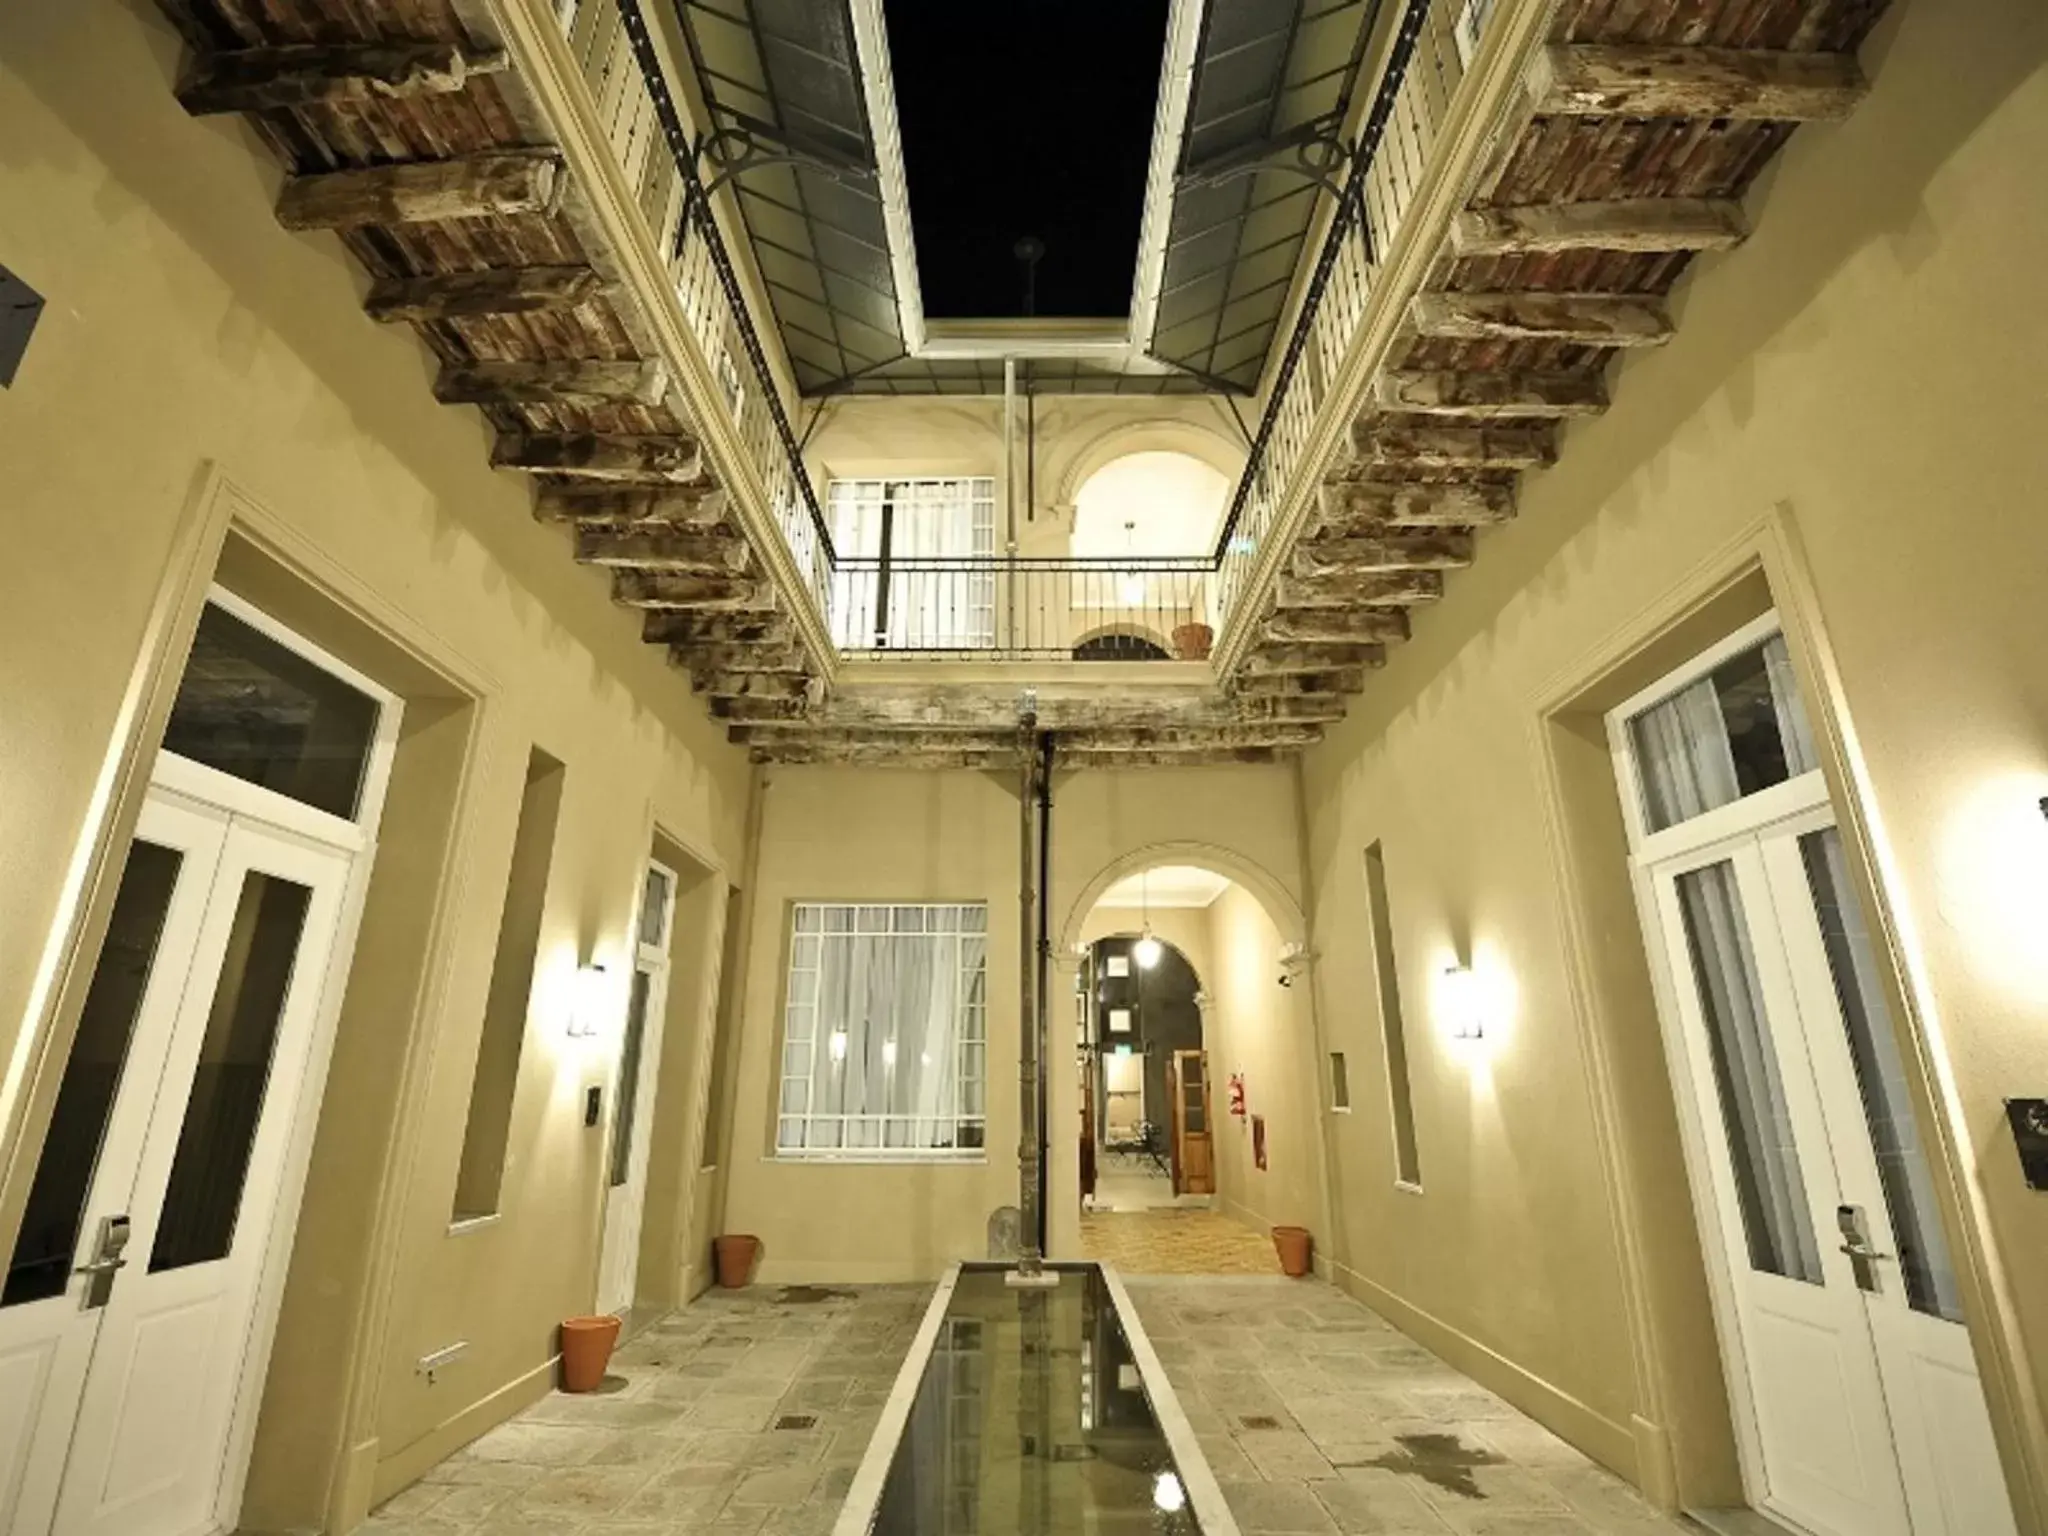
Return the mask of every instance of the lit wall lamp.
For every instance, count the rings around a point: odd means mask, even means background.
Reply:
[[[1477,1040],[1485,1037],[1484,1009],[1478,977],[1468,967],[1452,966],[1443,971],[1440,999],[1451,1038],[1461,1040]]]
[[[600,1033],[609,997],[605,967],[600,964],[590,964],[580,968],[576,974],[567,1034],[574,1038],[594,1037]]]

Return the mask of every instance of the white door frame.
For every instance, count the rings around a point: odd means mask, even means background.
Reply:
[[[1630,879],[1645,943],[1662,1039],[1675,1090],[1682,1149],[1709,1288],[1744,1488],[1756,1508],[1772,1508],[1734,1267],[1738,1262],[1716,1170],[1722,1128],[1709,1120],[1699,1052],[1705,1048],[1686,1027],[1686,982],[1673,955],[1664,887],[1674,875],[1755,849],[1759,875],[1774,904],[1783,894],[1770,876],[1771,846],[1840,822],[1824,774],[1817,768],[1657,832],[1649,830],[1644,815],[1645,789],[1626,724],[1632,717],[1784,631],[1776,612],[1767,612],[1607,712],[1609,743],[1630,853]],[[1921,1417],[1887,1407],[1902,1520],[1926,1513],[1952,1528],[1927,1502],[1931,1450],[1913,1442]],[[1807,1151],[1806,1177],[1837,1178],[1833,1125],[1821,1125],[1817,1146],[1802,1142]],[[1830,1288],[1842,1285],[1839,1233],[1816,1217],[1815,1238]],[[1877,1335],[1880,1322],[1852,1278],[1847,1282],[1869,1316],[1872,1357],[1881,1379],[1873,1389],[1882,1403],[1890,1378],[1888,1361]],[[1800,1020],[1802,1043],[1811,1027],[1799,998],[1772,999],[1773,1014],[1788,1007]],[[1867,1206],[1888,1232],[1893,1220],[1879,1188],[1866,1195]],[[1780,932],[1782,914],[1774,909],[1748,918]],[[1780,933],[1785,964],[1796,966],[1793,934]],[[1824,1118],[1820,1104],[1807,1105],[1806,1119]],[[1982,1392],[1973,1359],[1969,1363],[1972,1385]],[[1934,1145],[1927,1126],[1919,1126],[1923,1144]]]
[[[634,976],[645,973],[649,978],[643,1016],[628,1154],[628,1172],[624,1183],[612,1184],[612,1137],[618,1116],[628,1111],[621,1092],[626,1036],[622,1021],[613,1072],[612,1108],[603,1160],[603,1215],[596,1310],[624,1316],[636,1300],[639,1245],[644,1222],[653,1117],[656,1108],[666,1020],[679,881],[676,870],[652,856],[644,864],[634,918]],[[645,942],[647,871],[662,875],[665,890],[658,943]],[[633,977],[628,977],[627,1008]]]
[[[289,1261],[349,967],[353,959],[376,848],[376,838],[399,739],[404,701],[396,694],[219,585],[210,585],[204,599],[378,702],[380,711],[368,751],[354,819],[337,816],[160,748],[152,766],[147,796],[202,807],[344,856],[348,861],[328,964],[319,979],[319,999],[271,1209],[248,1324],[248,1342],[236,1382],[212,1519],[213,1530],[230,1531],[237,1526]]]

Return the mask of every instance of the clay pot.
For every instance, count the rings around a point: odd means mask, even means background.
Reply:
[[[1208,624],[1193,622],[1177,626],[1172,632],[1172,640],[1177,658],[1184,660],[1206,660],[1211,656],[1214,636],[1213,629]]]
[[[1310,1273],[1312,1240],[1308,1229],[1296,1226],[1278,1226],[1272,1229],[1272,1237],[1284,1272],[1288,1277],[1300,1278]]]
[[[759,1238],[750,1234],[721,1235],[714,1240],[717,1283],[724,1288],[742,1288],[747,1285],[761,1245]]]
[[[566,1319],[561,1325],[561,1382],[563,1391],[571,1393],[589,1392],[597,1388],[603,1378],[620,1330],[621,1320],[615,1316],[590,1316]]]

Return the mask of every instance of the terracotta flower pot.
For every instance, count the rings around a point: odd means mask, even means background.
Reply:
[[[743,1234],[721,1235],[714,1240],[717,1282],[723,1288],[742,1288],[747,1285],[761,1245],[757,1236]]]
[[[1204,623],[1192,622],[1175,627],[1171,634],[1176,656],[1183,660],[1205,660],[1211,656],[1214,636],[1212,627]]]
[[[1307,1229],[1296,1226],[1278,1226],[1272,1229],[1272,1236],[1284,1272],[1287,1276],[1298,1278],[1307,1275],[1311,1268],[1311,1236]]]
[[[617,1316],[590,1316],[566,1319],[561,1325],[561,1381],[564,1392],[579,1393],[593,1391],[602,1381],[621,1326]]]

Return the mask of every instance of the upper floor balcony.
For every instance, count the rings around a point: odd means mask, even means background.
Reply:
[[[1605,407],[1611,359],[1669,336],[1663,296],[1693,255],[1743,238],[1741,194],[1795,121],[1844,113],[1862,90],[1851,49],[1868,17],[1852,0],[1617,9],[1592,0],[1264,0],[1217,22],[1201,0],[1171,0],[1158,48],[1128,313],[1114,320],[928,317],[912,212],[960,189],[917,182],[882,0],[774,8],[757,0],[450,0],[450,10],[279,0],[260,18],[204,0],[176,0],[196,56],[181,94],[192,111],[250,111],[293,169],[279,212],[294,227],[337,227],[373,274],[371,313],[416,324],[443,360],[439,399],[483,407],[498,431],[495,463],[533,475],[538,515],[561,524],[745,744],[767,759],[993,764],[1013,756],[1024,690],[1070,763],[1268,759],[1311,743],[1513,504],[1517,475],[1552,461],[1562,425]]]

